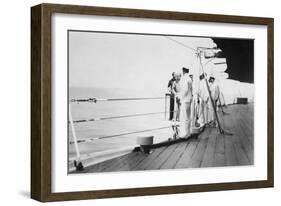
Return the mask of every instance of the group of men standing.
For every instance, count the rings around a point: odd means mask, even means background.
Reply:
[[[178,73],[172,72],[172,78],[168,84],[168,89],[170,93],[170,115],[169,120],[174,120],[180,123],[179,137],[183,138],[188,137],[193,133],[193,129],[203,127],[206,125],[216,126],[215,112],[214,107],[216,109],[219,98],[220,92],[219,87],[217,83],[215,83],[215,78],[211,75],[207,81],[207,75],[208,74],[204,73],[199,76],[199,79],[194,81],[193,74],[190,74],[188,68],[182,67],[182,73]],[[197,85],[195,87],[194,82],[197,81]]]

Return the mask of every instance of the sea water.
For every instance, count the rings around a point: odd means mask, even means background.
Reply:
[[[169,99],[167,101],[166,110],[167,108],[166,120],[165,117],[165,99],[153,99],[149,100],[112,101],[98,101],[95,103],[91,102],[71,103],[71,109],[73,120],[85,120],[93,118],[114,117],[128,115],[148,113],[163,112],[162,114],[156,114],[144,116],[121,118],[106,120],[77,123],[74,124],[76,135],[79,140],[86,140],[90,138],[104,137],[114,135],[146,130],[163,127],[171,125],[171,123],[167,121],[168,117]],[[171,137],[173,133],[171,127],[157,130],[147,132],[143,132],[115,137],[92,140],[91,142],[81,143],[78,144],[81,155],[85,155],[93,153],[118,150],[126,147],[130,147],[134,148],[136,145],[136,138],[142,136],[154,136],[154,143],[161,142],[166,140]],[[152,97],[165,97],[165,93],[141,91],[126,89],[84,88],[69,88],[69,99],[75,99],[82,98],[86,99],[91,98],[129,98]],[[70,158],[76,155],[74,145],[69,143],[73,141],[73,134],[69,123],[68,133],[69,149],[69,156]]]

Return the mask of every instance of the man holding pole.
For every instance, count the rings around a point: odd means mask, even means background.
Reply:
[[[217,110],[217,103],[219,99],[220,92],[218,84],[216,84],[215,79],[212,75],[209,79],[209,84],[211,96],[213,100],[214,104],[214,108],[211,104],[211,102],[209,102],[210,114],[210,121],[211,121],[210,123],[211,125],[216,126],[215,113],[216,111],[213,110]]]
[[[175,72],[173,72],[172,75],[172,79],[170,79],[168,83],[168,87],[170,99],[170,107],[169,116],[169,120],[173,120],[174,116],[174,112],[175,104],[174,106],[175,100],[175,94],[173,88],[174,83],[176,80],[175,76]]]
[[[175,119],[175,121],[179,121],[180,117],[180,106],[181,104],[179,95],[180,95],[181,88],[180,87],[181,73],[175,73],[176,80],[175,81],[173,86],[173,90],[175,95],[175,112],[176,116],[174,117]]]

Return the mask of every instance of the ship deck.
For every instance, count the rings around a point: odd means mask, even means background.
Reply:
[[[206,127],[202,133],[196,138],[192,138],[175,143],[167,144],[152,149],[150,154],[145,154],[141,152],[131,152],[125,155],[98,163],[87,167],[82,171],[76,171],[72,173],[84,173],[107,172],[128,171],[149,170],[170,169],[187,168],[214,167],[231,166],[252,165],[254,162],[254,116],[253,114],[254,104],[248,104],[244,105],[240,104],[238,105],[230,105],[223,109],[228,114],[223,114],[222,112],[218,112],[222,127],[226,131],[232,133],[232,135],[220,134],[217,128]]]

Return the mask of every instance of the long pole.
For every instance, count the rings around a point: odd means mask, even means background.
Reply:
[[[211,100],[211,102],[215,116],[217,123],[218,123],[218,127],[219,131],[221,134],[224,133],[221,127],[218,115],[216,110],[216,106],[212,97],[211,94],[210,88],[208,82],[206,78],[205,79],[204,77],[207,88],[210,100]],[[199,53],[199,57],[201,69],[202,70],[203,74],[205,74],[204,69],[202,63],[201,54],[201,50]]]

